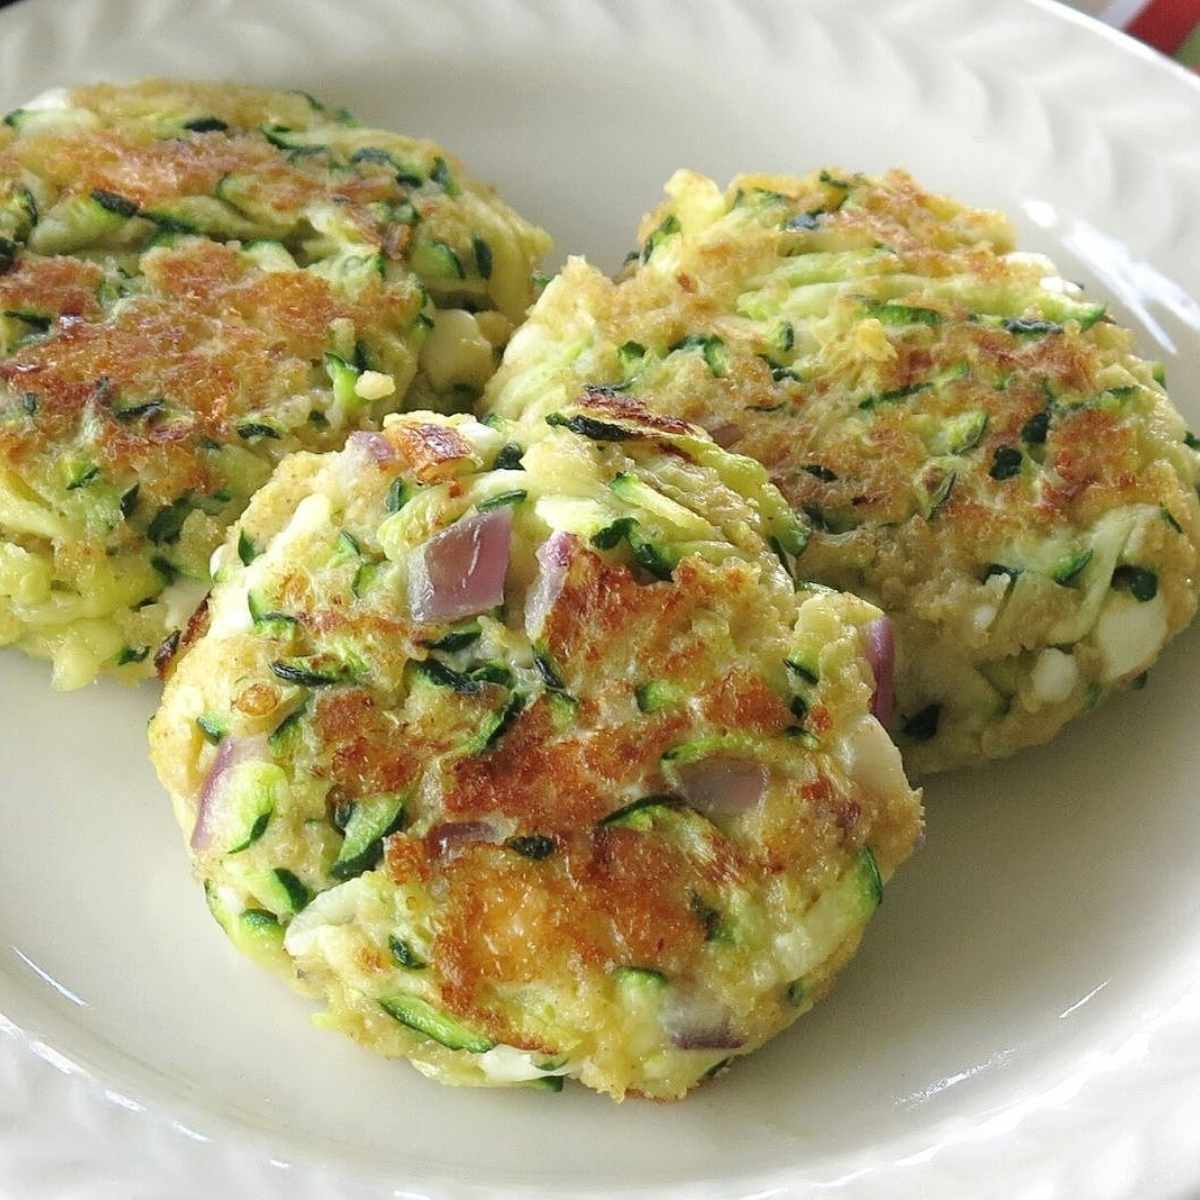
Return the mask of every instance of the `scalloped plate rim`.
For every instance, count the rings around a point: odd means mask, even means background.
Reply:
[[[80,1065],[88,1056],[80,1054],[78,1062],[72,1062],[70,1055],[60,1053],[56,1076],[54,1066],[37,1060],[44,1058],[53,1061],[54,1052],[40,1053],[33,1048],[38,1036],[34,1031],[45,1023],[35,1016],[28,1020],[24,1028],[8,1020],[0,1013],[0,1044],[0,1054],[11,1057],[9,1065],[16,1074],[22,1076],[34,1095],[41,1089],[53,1095],[51,1103],[65,1115],[68,1103],[82,1103],[92,1111],[98,1124],[113,1119],[121,1103],[111,1098],[113,1087],[120,1088],[126,1100],[132,1100],[144,1107],[145,1115],[163,1130],[170,1130],[169,1139],[185,1139],[187,1134],[178,1130],[180,1125],[191,1123],[195,1129],[203,1129],[214,1143],[241,1141],[241,1145],[229,1153],[256,1159],[255,1169],[263,1167],[272,1156],[272,1142],[268,1132],[250,1129],[233,1117],[171,1094],[157,1096],[136,1086],[126,1088],[120,1083],[121,1073],[117,1071],[111,1088],[101,1072],[94,1072],[87,1066]],[[1127,60],[1137,59],[1147,77],[1169,81],[1172,89],[1182,83],[1184,92],[1200,102],[1200,78],[1177,64],[1172,63],[1121,33],[1075,11],[1063,8],[1053,0],[1024,0],[1024,7],[1034,25],[1043,20],[1069,24],[1109,48],[1105,53],[1115,53]],[[801,1169],[776,1172],[755,1178],[743,1177],[736,1182],[713,1180],[710,1184],[686,1183],[671,1192],[681,1196],[734,1195],[729,1186],[736,1187],[737,1195],[783,1195],[792,1187],[805,1184],[839,1190],[853,1188],[856,1182],[875,1172],[893,1174],[896,1168],[913,1169],[924,1152],[931,1163],[937,1161],[939,1143],[935,1142],[912,1156],[909,1166],[895,1162],[874,1166],[866,1166],[849,1173],[853,1176],[840,1182],[827,1177],[821,1180]],[[336,1186],[345,1195],[377,1195],[382,1187],[388,1193],[414,1197],[425,1194],[412,1191],[396,1192],[393,1185],[377,1177],[375,1172],[359,1176],[358,1180],[345,1180],[339,1185],[317,1178],[329,1162],[311,1159],[306,1167],[300,1168],[306,1155],[296,1154],[296,1171],[312,1178],[301,1179],[299,1173],[271,1188],[271,1194],[296,1196],[298,1184],[321,1188],[314,1194],[331,1195],[330,1186]],[[444,1197],[461,1196],[485,1196],[508,1197],[533,1194],[530,1188],[523,1185],[520,1192],[507,1185],[496,1188],[443,1177],[433,1172],[418,1186],[433,1188],[428,1194]],[[61,20],[61,10],[55,19],[47,15],[48,5],[22,4],[0,14],[0,32],[15,31],[19,23],[30,25]],[[156,9],[172,19],[181,19],[187,6],[182,0],[159,0],[139,7]],[[1180,1018],[1195,1028],[1200,1017],[1200,996],[1195,991],[1179,1001],[1185,1011]],[[30,1179],[14,1179],[33,1200],[50,1200],[52,1183],[33,1181],[34,1192],[29,1191]],[[68,1094],[69,1089],[59,1081],[74,1076],[83,1079],[89,1098],[80,1102],[76,1092],[73,1100]],[[133,1150],[97,1166],[115,1172],[125,1166],[133,1170]],[[89,12],[129,10],[140,6],[110,0],[109,4],[91,3]],[[929,1174],[930,1186],[950,1189],[952,1174]],[[15,1128],[9,1135],[0,1132],[0,1147],[17,1145],[21,1135]],[[651,1189],[622,1189],[629,1195],[642,1194],[665,1195],[664,1188],[655,1186]],[[272,7],[268,0],[256,0],[243,8],[266,12]],[[57,1013],[50,1012],[46,1020],[51,1027],[66,1019]],[[594,1189],[575,1190],[580,1185],[572,1185],[572,1194],[596,1194]],[[1194,1186],[1200,1186],[1200,1172],[1184,1181]],[[30,991],[28,999],[33,1011],[38,1008],[36,996]],[[11,989],[0,971],[0,992]],[[587,5],[576,5],[577,9],[606,6],[589,0]],[[1168,1022],[1165,1016],[1156,1037],[1164,1036]],[[160,1163],[155,1169],[166,1179],[169,1169]],[[0,1184],[5,1183],[5,1167],[0,1156]],[[130,1182],[141,1186],[147,1181],[131,1174]],[[537,1189],[548,1194],[552,1190],[561,1195],[564,1191],[547,1187]],[[744,4],[746,8],[765,7],[769,5]],[[919,864],[913,864],[910,870],[920,870]],[[267,1192],[259,1191],[253,1194],[265,1197]],[[735,2],[732,7],[740,9],[744,5]],[[837,1004],[836,994],[829,1003]],[[65,1036],[64,1044],[74,1039]],[[131,1074],[138,1075],[138,1069],[134,1068]],[[876,1165],[882,1160],[876,1154]],[[23,1007],[19,999],[16,1008]],[[547,221],[553,215],[545,214]]]

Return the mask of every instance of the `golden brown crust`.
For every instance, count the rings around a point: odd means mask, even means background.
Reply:
[[[996,757],[1047,739],[1108,691],[1138,678],[1169,639],[1193,618],[1200,589],[1200,455],[1166,394],[1161,370],[1135,356],[1132,338],[1039,255],[1010,254],[1013,233],[1004,219],[928,193],[902,172],[874,179],[831,169],[804,177],[741,176],[723,192],[704,177],[680,171],[667,184],[668,199],[641,222],[638,259],[615,284],[573,259],[533,310],[529,335],[510,349],[485,404],[536,438],[547,407],[566,394],[583,394],[579,406],[640,414],[643,409],[703,428],[723,447],[761,463],[809,536],[792,564],[795,576],[869,597],[897,619],[899,700],[893,728],[914,768],[933,769]],[[586,348],[563,364],[539,400],[539,348],[554,339]],[[1118,622],[1119,593],[1133,577],[1151,608]],[[1100,609],[1112,618],[1101,637]]]
[[[400,451],[419,482],[429,484],[454,475],[463,462],[475,459],[470,444],[455,431],[444,426],[431,424],[407,424],[397,430],[395,436]]]
[[[8,313],[28,313],[53,319],[65,316],[93,319],[101,312],[96,293],[103,279],[103,271],[97,264],[72,258],[25,255],[19,258],[12,269],[0,276],[0,311]]]
[[[719,861],[701,865],[666,841],[632,829],[604,828],[559,835],[553,859],[532,863],[505,847],[474,843],[441,868],[425,853],[423,878],[437,877],[447,896],[446,916],[439,930],[436,955],[450,982],[443,993],[448,1007],[465,1020],[490,1029],[510,1044],[524,1045],[520,1034],[499,1015],[486,997],[513,985],[570,973],[579,968],[606,972],[619,965],[642,965],[683,977],[700,969],[706,929],[701,899],[741,875],[733,845],[721,842]],[[410,844],[389,849],[390,859],[405,861],[415,853]],[[411,877],[412,866],[404,867],[404,877]]]
[[[100,420],[95,440],[105,468],[117,475],[134,475],[146,493],[168,500],[187,490],[206,491],[211,478],[203,443],[236,441],[239,420],[249,420],[268,398],[308,388],[312,358],[319,358],[334,320],[349,320],[360,330],[411,319],[417,299],[374,284],[352,301],[338,294],[324,279],[302,272],[265,273],[254,269],[234,248],[201,240],[155,252],[146,265],[153,292],[130,299],[114,316],[94,322],[71,314],[59,320],[50,338],[25,347],[0,362],[0,381],[18,392],[33,391],[40,399],[38,422],[0,425],[0,455],[16,462],[50,443],[69,440],[91,412]],[[150,420],[121,420],[119,410],[160,400],[166,411]]]
[[[399,737],[396,723],[367,692],[347,689],[322,698],[317,702],[314,717],[317,732],[329,761],[328,777],[341,795],[349,799],[387,792],[402,792],[412,783],[419,771],[419,760]]]
[[[692,432],[692,428],[688,423],[665,414],[652,411],[642,400],[605,387],[589,387],[584,389],[579,401],[580,407],[610,414],[630,421],[641,427],[666,433],[685,434]]]

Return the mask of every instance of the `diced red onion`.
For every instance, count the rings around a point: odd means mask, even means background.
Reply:
[[[701,1049],[736,1049],[744,1045],[744,1039],[733,1032],[727,1023],[716,1026],[696,1027],[671,1033],[671,1041],[676,1048],[688,1050]]]
[[[545,621],[562,591],[579,540],[575,535],[561,531],[555,531],[538,549],[536,556],[540,571],[526,597],[525,626],[528,635],[532,640],[540,637]]]
[[[222,802],[226,794],[228,779],[234,769],[243,762],[263,757],[266,745],[265,737],[241,738],[226,736],[222,740],[204,781],[197,804],[196,818],[190,842],[191,848],[196,851],[204,851],[211,843],[213,835],[220,822]]]
[[[420,622],[445,622],[479,614],[497,606],[503,601],[505,580],[510,559],[512,532],[512,511],[508,506],[462,519],[415,550],[409,581],[409,598],[413,616]]]
[[[361,457],[382,465],[390,464],[397,460],[398,454],[395,448],[386,436],[378,432],[368,431],[356,431],[349,436],[346,443],[347,449],[354,452]]]
[[[733,816],[746,812],[761,801],[768,783],[768,771],[761,763],[718,757],[712,757],[677,768],[682,792],[690,805],[703,814],[710,817]]]
[[[675,1048],[689,1050],[712,1049],[736,1049],[744,1045],[744,1039],[733,1030],[731,1013],[708,992],[696,990],[674,990],[663,1012],[663,1025]]]
[[[890,728],[894,715],[894,699],[895,647],[893,626],[890,618],[884,616],[872,621],[865,627],[866,655],[875,677],[876,685],[871,704],[871,712],[885,728]]]
[[[733,445],[743,437],[743,430],[739,425],[733,422],[723,422],[708,431],[713,441],[723,448],[727,448]]]
[[[480,842],[497,843],[503,840],[500,831],[488,821],[463,821],[442,823],[430,829],[426,835],[427,844],[435,856],[450,859],[457,857],[467,845]]]

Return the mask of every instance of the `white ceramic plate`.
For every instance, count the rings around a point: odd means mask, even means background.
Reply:
[[[0,659],[0,1196],[23,1200],[573,1196],[740,1197],[830,1193],[857,1197],[1156,1198],[1200,1192],[1200,902],[1195,851],[1200,835],[1192,696],[1200,642],[1192,635],[1175,644],[1145,691],[1122,697],[1042,751],[929,787],[929,842],[899,878],[831,1002],[684,1106],[613,1105],[578,1089],[561,1094],[449,1091],[308,1027],[304,1005],[233,954],[189,881],[182,844],[144,756],[143,728],[155,695],[102,686],[63,698],[47,691],[47,671],[10,653]],[[1200,424],[1200,85],[1131,42],[1045,3],[984,0],[649,0],[354,0],[28,0],[0,15],[0,98],[6,108],[56,82],[173,73],[305,87],[348,104],[364,118],[444,140],[570,249],[614,267],[671,169],[684,164],[724,177],[740,169],[803,170],[829,161],[870,171],[903,164],[930,186],[1014,213],[1030,248],[1045,249],[1138,329],[1144,354],[1166,359],[1174,398]]]

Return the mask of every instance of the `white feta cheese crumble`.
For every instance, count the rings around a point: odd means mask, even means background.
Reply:
[[[331,888],[319,894],[298,914],[288,923],[284,943],[285,951],[294,957],[303,957],[317,949],[325,931],[350,924],[355,920],[364,888],[368,886],[363,876]]]
[[[184,578],[180,578],[165,588],[158,598],[166,607],[166,622],[168,627],[177,629],[185,626],[206,595],[209,587],[208,583]]]
[[[1058,704],[1066,700],[1075,689],[1079,678],[1079,670],[1072,655],[1055,648],[1046,648],[1039,655],[1032,671],[1032,683],[1034,695],[1040,704]]]
[[[370,401],[383,399],[394,394],[396,390],[396,385],[393,377],[387,374],[371,370],[366,370],[361,373],[355,383],[354,389],[355,393],[359,398]]]
[[[1111,592],[1107,598],[1092,635],[1101,652],[1103,664],[1103,682],[1108,683],[1145,669],[1150,665],[1165,641],[1168,631],[1166,606],[1161,593],[1146,603],[1126,593]]]
[[[837,755],[847,774],[867,790],[882,795],[892,795],[905,792],[907,785],[900,752],[877,719],[870,715],[861,715],[838,742]]]
[[[527,1081],[549,1076],[568,1074],[569,1067],[565,1065],[549,1070],[540,1069],[535,1063],[545,1058],[507,1045],[499,1044],[475,1059],[489,1080],[499,1083],[510,1083]]]
[[[445,391],[458,384],[482,386],[490,376],[494,367],[493,346],[483,335],[473,315],[464,310],[444,309],[435,313],[433,326],[420,350],[420,364],[435,389]]]

